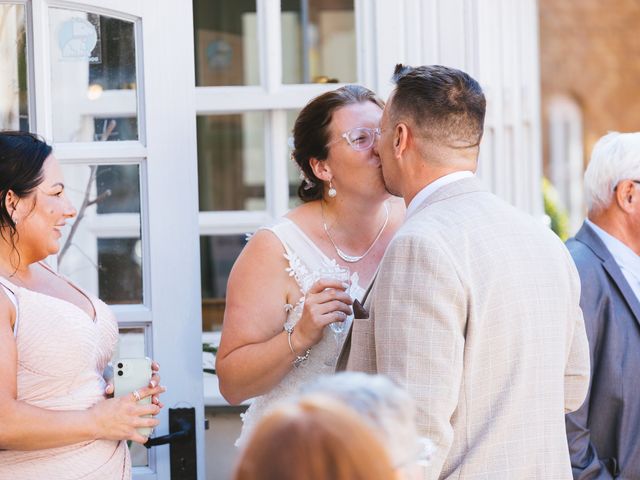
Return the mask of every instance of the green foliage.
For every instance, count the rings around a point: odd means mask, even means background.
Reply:
[[[550,228],[564,241],[568,240],[569,232],[569,220],[567,212],[562,208],[557,191],[547,178],[542,178],[542,188],[544,207],[545,213],[550,223]]]
[[[202,348],[203,352],[214,354],[214,358],[218,351],[218,347],[217,347],[210,343],[204,343],[203,341]],[[215,375],[216,373],[215,369],[207,368],[203,368],[203,372]]]

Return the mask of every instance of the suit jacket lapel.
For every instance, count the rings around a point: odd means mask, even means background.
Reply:
[[[345,371],[346,369],[351,347],[353,324],[356,319],[354,318],[350,326],[346,337],[339,355],[336,364],[335,371]],[[365,305],[368,297],[372,289],[376,279],[378,273],[377,269],[375,274],[363,296],[361,304]]]
[[[601,260],[605,269],[622,294],[638,322],[640,323],[640,302],[632,290],[612,255],[593,229],[589,225],[585,223],[575,237],[579,241],[589,247]]]

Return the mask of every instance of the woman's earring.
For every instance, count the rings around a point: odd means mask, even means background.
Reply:
[[[336,189],[333,187],[332,182],[330,179],[329,185],[329,189],[327,193],[330,198],[332,198],[336,197],[337,193]]]

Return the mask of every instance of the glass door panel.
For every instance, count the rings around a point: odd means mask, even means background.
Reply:
[[[138,165],[63,165],[67,194],[78,211],[78,215],[65,230],[58,258],[58,267],[60,271],[109,304],[142,304],[144,300],[143,289],[143,243],[141,233],[140,169]]]
[[[232,266],[246,243],[246,235],[236,235],[200,236],[202,296],[203,331],[217,331],[221,329],[225,303],[227,282]]]
[[[196,86],[257,85],[260,80],[258,72],[259,66],[257,35],[256,8],[256,0],[195,0],[193,4],[194,11]]]
[[[354,83],[357,79],[356,46],[354,0],[282,0],[282,11],[281,15],[282,33],[283,82],[287,84],[312,83]]]
[[[49,13],[51,70],[52,102],[53,137],[55,142],[83,142],[125,140],[135,140],[139,139],[137,103],[136,47],[134,23],[101,15],[57,8],[50,8]]]
[[[197,120],[198,142],[198,171],[200,211],[245,210],[265,210],[265,153],[264,140],[265,114],[261,112],[246,112],[242,114],[199,116]]]

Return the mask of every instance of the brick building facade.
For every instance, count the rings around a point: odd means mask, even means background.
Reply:
[[[615,0],[611,1],[593,0],[539,0],[540,27],[541,90],[542,96],[543,136],[545,140],[545,166],[548,165],[548,150],[549,100],[556,95],[565,95],[575,100],[582,111],[585,163],[596,140],[608,131],[640,131],[640,0]]]

